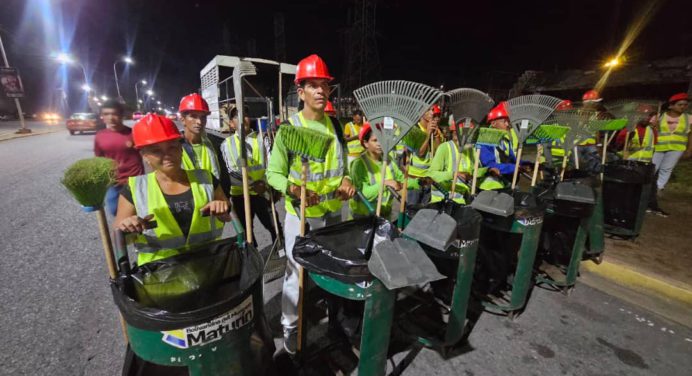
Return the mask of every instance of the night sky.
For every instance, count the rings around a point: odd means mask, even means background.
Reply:
[[[176,105],[179,97],[199,88],[199,70],[216,54],[248,56],[248,39],[256,39],[256,57],[274,59],[273,17],[275,12],[284,13],[287,62],[292,63],[313,52],[325,58],[336,80],[344,73],[347,53],[342,37],[349,26],[347,16],[352,1],[323,0],[294,2],[254,1],[88,0],[0,0],[0,29],[11,64],[19,68],[27,91],[26,105],[30,111],[39,111],[48,105],[51,92],[62,84],[61,68],[49,58],[52,51],[69,51],[85,65],[99,94],[115,95],[112,64],[120,56],[130,53],[137,63],[131,67],[118,66],[122,94],[129,102],[134,100],[134,83],[141,78],[154,82],[154,89],[167,105]],[[653,0],[511,1],[444,1],[380,1],[377,10],[377,43],[380,59],[380,79],[407,79],[448,88],[470,86],[485,90],[492,86],[509,87],[523,70],[597,69],[608,56],[614,53],[634,19],[640,15],[643,4]],[[664,1],[627,53],[630,63],[692,54],[692,0],[670,0]],[[82,75],[80,68],[66,69],[71,104],[79,100]],[[0,99],[0,110],[5,110],[9,102]]]

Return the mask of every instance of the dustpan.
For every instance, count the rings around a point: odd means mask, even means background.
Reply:
[[[418,210],[405,229],[403,233],[406,237],[413,239],[438,250],[445,251],[453,244],[457,237],[456,224],[455,219],[443,211],[427,208]]]
[[[368,263],[369,270],[376,277],[390,290],[426,283],[442,279],[446,277],[438,272],[435,266],[417,242],[411,239],[399,238],[392,240],[384,240],[375,246],[371,257]]]

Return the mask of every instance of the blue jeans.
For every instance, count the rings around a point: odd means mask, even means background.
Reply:
[[[122,185],[114,185],[109,188],[106,193],[105,202],[106,212],[112,216],[115,217],[117,210],[119,196],[120,192],[123,187]]]
[[[665,152],[655,152],[652,161],[656,167],[656,171],[658,172],[657,187],[660,190],[664,189],[669,180],[676,165],[684,153],[684,151],[667,151]]]

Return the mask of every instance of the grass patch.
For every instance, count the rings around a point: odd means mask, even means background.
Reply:
[[[672,176],[666,187],[666,191],[672,191],[678,193],[682,193],[692,195],[692,160],[683,160],[681,159],[675,168]]]

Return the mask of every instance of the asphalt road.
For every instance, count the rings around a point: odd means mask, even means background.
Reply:
[[[123,359],[124,345],[106,279],[107,275],[94,214],[84,213],[59,183],[62,171],[76,159],[91,156],[93,135],[69,136],[66,131],[0,142],[0,211],[4,216],[0,228],[0,375],[120,375]],[[536,288],[525,313],[515,322],[488,314],[483,314],[469,337],[469,344],[457,355],[445,361],[435,352],[424,350],[417,354],[403,375],[688,375],[692,366],[692,330],[669,322],[653,314],[583,285],[579,285],[570,297]],[[277,327],[279,280],[266,287],[267,311],[273,326]],[[261,246],[269,243],[267,232],[259,228],[256,233]],[[393,356],[397,363],[407,355],[403,352]]]

